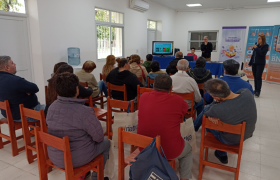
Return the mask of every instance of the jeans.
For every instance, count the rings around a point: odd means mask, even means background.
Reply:
[[[99,81],[98,84],[100,90],[99,94],[102,92],[100,91],[104,92],[104,93],[107,98],[108,94],[108,90],[105,83],[103,82],[105,81]]]
[[[255,92],[259,92],[259,93],[261,92],[262,82],[262,76],[265,66],[266,65],[257,65],[253,64],[252,66],[252,70],[254,78],[255,90]]]
[[[33,110],[38,111],[42,110],[40,109],[45,110],[46,105],[41,105],[38,101],[38,103],[33,109]],[[25,118],[27,119],[27,122],[35,122],[39,120],[37,120],[29,117]],[[21,118],[20,120],[13,120],[16,122],[21,122]]]
[[[210,105],[206,105],[203,110],[202,110],[200,114],[198,114],[198,115],[194,122],[194,127],[196,132],[197,132],[202,124],[203,117],[205,110],[207,110],[208,109]]]
[[[210,129],[206,129],[206,131],[212,133],[216,138],[218,140],[224,144],[231,145],[235,145],[237,144],[233,144],[226,141],[222,138],[221,133],[220,131]],[[216,153],[220,156],[227,156],[227,152],[216,150]]]
[[[197,113],[198,114],[199,114],[203,111],[204,105],[204,100],[205,99],[201,98],[201,101],[197,103],[195,101],[194,109],[196,109]]]

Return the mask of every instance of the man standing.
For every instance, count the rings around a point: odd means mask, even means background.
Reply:
[[[181,52],[177,52],[175,55],[175,59],[170,62],[166,69],[167,74],[170,75],[170,74],[173,75],[178,71],[176,67],[179,60],[183,59],[183,53]]]
[[[211,53],[213,49],[213,46],[211,42],[208,42],[209,40],[207,36],[204,36],[204,43],[201,44],[202,58],[203,56],[206,60],[207,61],[211,61]]]
[[[151,137],[153,138],[159,135],[161,138],[161,144],[164,152],[166,156],[169,160],[178,158],[179,162],[180,179],[183,180],[191,179],[192,177],[191,168],[192,170],[192,148],[188,142],[182,138],[180,131],[180,124],[184,116],[188,109],[188,105],[180,96],[168,94],[172,87],[172,79],[166,74],[160,74],[155,77],[154,87],[154,91],[150,93],[146,93],[142,94],[140,98],[138,119],[138,126],[137,133],[142,135]]]
[[[16,65],[9,56],[0,56],[0,101],[4,101],[8,99],[13,119],[17,122],[21,122],[21,118],[20,114],[19,105],[22,104],[27,108],[32,109],[39,111],[41,109],[45,110],[45,105],[40,105],[37,98],[36,94],[39,90],[36,84],[26,81],[25,79],[15,75],[17,71],[16,70]],[[1,111],[2,115],[7,118],[6,111],[2,110]],[[35,120],[30,118],[26,118],[28,122],[33,122],[37,120]]]
[[[242,124],[242,122],[246,122],[246,126],[244,140],[245,140],[253,136],[253,133],[255,129],[255,125],[257,120],[257,111],[255,102],[254,97],[251,92],[247,89],[242,89],[235,93],[232,92],[226,82],[220,79],[213,79],[206,82],[204,86],[205,91],[206,91],[214,98],[216,102],[212,103],[204,113],[209,119],[211,121],[216,125],[219,120],[224,123],[233,125]],[[225,144],[232,145],[236,145],[240,143],[240,135],[222,132],[215,130],[207,129],[207,131],[211,133],[221,142]],[[216,150],[215,155],[223,164],[227,164],[228,160],[227,153],[225,152]]]

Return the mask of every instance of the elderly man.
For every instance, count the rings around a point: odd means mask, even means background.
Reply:
[[[167,159],[173,159],[177,158],[179,161],[180,179],[183,180],[191,179],[192,177],[191,168],[192,170],[192,149],[188,141],[184,140],[181,135],[180,130],[180,125],[182,118],[188,110],[188,105],[180,96],[168,94],[172,87],[172,79],[166,74],[160,74],[155,77],[154,87],[154,91],[150,93],[145,93],[141,95],[139,107],[139,111],[138,118],[139,116],[137,133],[143,135],[155,138],[158,134],[161,138],[161,144]]]
[[[222,121],[224,123],[234,125],[241,124],[242,122],[246,122],[246,126],[244,140],[245,140],[253,136],[253,133],[255,129],[255,125],[257,120],[257,111],[255,102],[254,97],[251,92],[247,89],[240,89],[237,93],[233,93],[226,82],[220,79],[213,79],[206,82],[204,86],[205,91],[206,91],[214,98],[216,102],[211,104],[203,114],[210,118],[209,120],[216,124],[218,120]],[[211,133],[221,142],[225,144],[232,145],[236,145],[240,143],[240,135],[232,134],[209,129],[206,130]],[[228,158],[226,152],[219,151],[215,151],[215,156],[224,164],[228,164]]]
[[[172,91],[176,93],[190,93],[194,91],[194,99],[195,103],[194,108],[195,109],[197,110],[197,114],[200,114],[202,111],[204,107],[204,101],[202,97],[201,99],[201,95],[197,84],[195,80],[187,74],[187,72],[189,68],[189,63],[187,60],[183,59],[181,60],[179,60],[177,66],[178,71],[175,75],[171,76],[172,80],[172,87],[173,85]],[[186,100],[190,109],[192,103],[190,100]]]
[[[178,71],[176,67],[179,60],[183,59],[183,53],[181,52],[177,52],[175,55],[175,59],[170,62],[166,69],[166,73],[169,74],[173,75]]]
[[[204,43],[201,44],[202,58],[203,56],[206,60],[207,61],[211,61],[211,53],[213,50],[213,46],[211,42],[207,42],[209,41],[208,36],[204,36],[203,41],[204,39]]]
[[[3,101],[8,100],[14,121],[19,122],[21,122],[21,118],[20,114],[19,105],[22,104],[27,108],[33,109],[38,111],[41,109],[45,109],[45,105],[40,105],[37,98],[36,94],[39,90],[36,84],[26,81],[25,79],[15,75],[17,71],[16,69],[16,65],[9,56],[0,56],[0,101]],[[33,122],[37,120],[35,120],[31,118],[27,118],[28,123],[29,122]],[[2,110],[1,111],[2,115],[6,118],[6,111]]]

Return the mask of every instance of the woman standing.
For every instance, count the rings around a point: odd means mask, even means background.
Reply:
[[[255,90],[255,96],[257,97],[261,96],[260,95],[262,84],[262,76],[266,63],[266,55],[268,51],[269,47],[270,46],[266,43],[266,39],[265,35],[259,35],[258,40],[258,45],[254,45],[252,49],[253,49],[253,54],[249,63],[249,66],[252,66],[252,70],[254,78]]]

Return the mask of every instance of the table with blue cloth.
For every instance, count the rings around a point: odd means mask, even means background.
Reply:
[[[206,64],[205,69],[209,69],[213,76],[214,75],[215,75],[219,77],[224,73],[223,63],[222,63],[215,61],[207,61]],[[174,56],[162,57],[157,56],[153,56],[153,61],[158,61],[161,69],[166,69],[169,64],[175,58]],[[191,68],[195,67],[195,61],[189,61]]]

